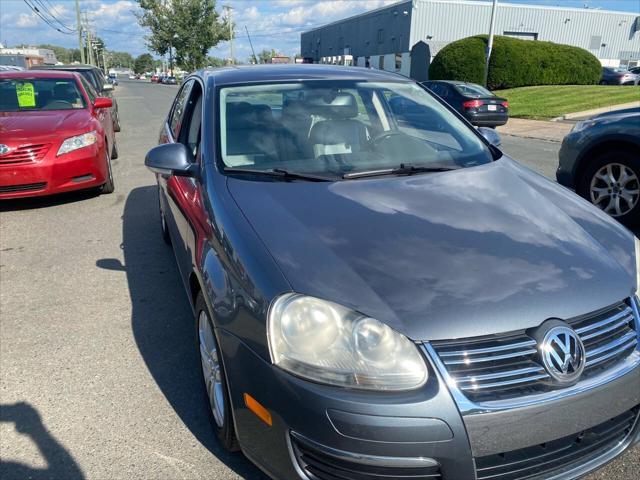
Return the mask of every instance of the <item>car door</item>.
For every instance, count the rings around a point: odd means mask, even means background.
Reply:
[[[194,178],[172,176],[164,177],[161,181],[161,197],[164,197],[164,206],[165,220],[169,229],[175,254],[182,278],[186,283],[191,270],[192,258],[193,218],[199,208],[198,186]],[[161,137],[161,142],[170,143],[182,143],[191,149],[197,162],[200,154],[199,149],[200,138],[199,134],[202,106],[200,85],[194,90],[194,85],[196,81],[192,79],[185,83],[179,92]]]

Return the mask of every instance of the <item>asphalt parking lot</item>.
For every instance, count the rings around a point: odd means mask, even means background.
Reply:
[[[261,479],[266,478],[240,454],[227,454],[218,447],[209,426],[194,341],[194,323],[171,251],[161,240],[154,177],[143,165],[144,153],[155,144],[162,121],[178,88],[172,86],[123,81],[116,91],[123,130],[118,136],[120,158],[113,163],[116,191],[109,196],[84,193],[0,204],[0,479],[36,479]],[[553,177],[559,143],[503,136],[503,150],[542,174]],[[635,448],[588,479],[638,480],[640,468],[640,448]]]

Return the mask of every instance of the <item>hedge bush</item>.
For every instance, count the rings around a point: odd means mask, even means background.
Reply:
[[[582,48],[548,42],[523,40],[497,35],[494,39],[487,86],[491,89],[499,89],[539,85],[583,84],[597,84],[601,77],[601,64],[597,58]],[[482,84],[485,59],[485,52],[488,40],[487,35],[480,35],[459,40],[444,47],[436,56],[430,66],[429,77],[433,80],[459,80]]]

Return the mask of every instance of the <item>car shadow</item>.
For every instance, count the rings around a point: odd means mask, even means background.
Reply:
[[[43,423],[40,415],[34,407],[24,401],[12,404],[0,404],[0,423],[12,423],[17,432],[29,437],[37,448],[42,458],[46,463],[46,468],[33,467],[17,461],[9,461],[0,459],[0,477],[4,480],[19,480],[28,479],[35,480],[54,479],[81,480],[85,478],[80,468],[71,455],[53,436],[47,429]]]
[[[240,453],[230,453],[223,449],[217,441],[210,423],[206,396],[202,383],[196,344],[194,319],[185,291],[180,279],[172,250],[162,240],[158,211],[157,186],[135,188],[126,199],[123,217],[123,248],[124,265],[117,259],[100,259],[95,264],[100,268],[125,271],[132,305],[132,329],[137,346],[146,365],[157,384],[181,420],[201,444],[237,474],[247,479],[261,480],[267,478]]]
[[[38,209],[78,202],[97,197],[101,194],[100,190],[96,188],[52,195],[37,197],[32,197],[2,200],[0,202],[0,212]]]

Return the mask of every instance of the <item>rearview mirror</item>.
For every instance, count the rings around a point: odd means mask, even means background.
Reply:
[[[167,143],[155,147],[148,152],[145,158],[145,166],[155,173],[166,175],[173,175],[197,178],[199,175],[199,167],[195,160],[191,151],[184,145],[180,143]]]
[[[95,109],[98,109],[111,108],[113,105],[112,99],[103,97],[99,97],[95,99],[94,104],[93,104]]]
[[[114,90],[114,86],[112,84],[106,83],[103,86],[102,90],[105,91],[112,91]]]
[[[501,144],[501,138],[497,131],[494,129],[486,127],[478,127],[478,132],[492,145],[499,147]]]

